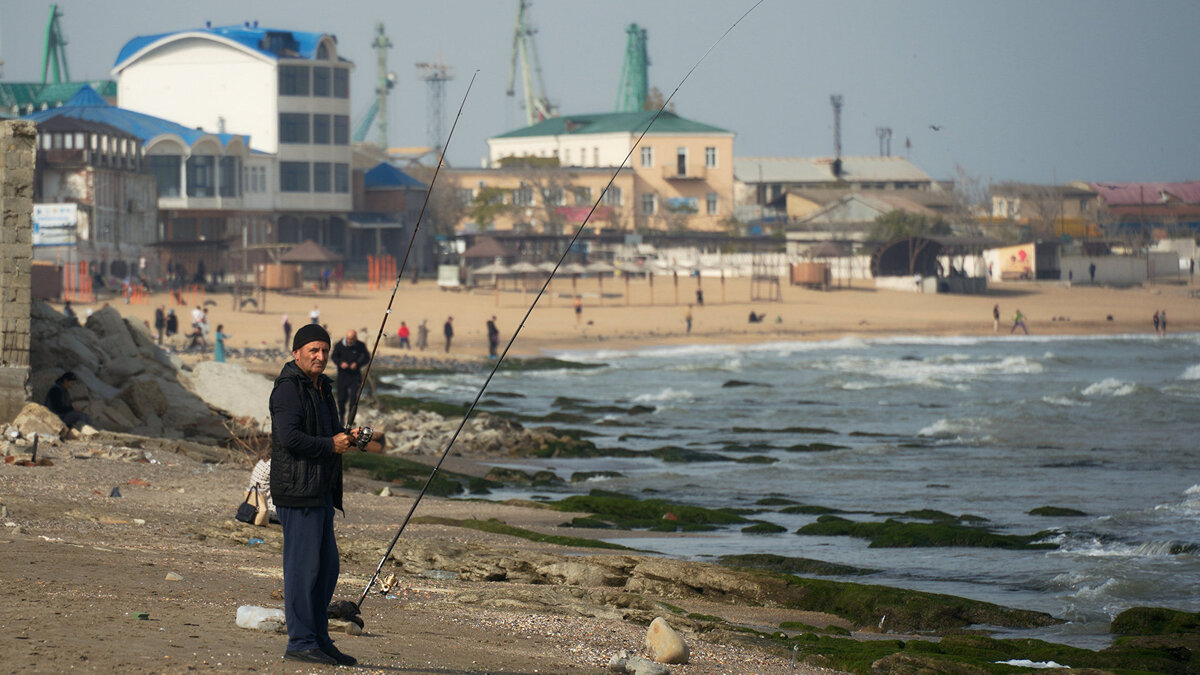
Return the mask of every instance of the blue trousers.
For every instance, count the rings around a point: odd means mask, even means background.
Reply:
[[[292,651],[326,648],[333,644],[328,633],[328,620],[327,609],[336,589],[339,572],[339,557],[334,535],[334,509],[332,505],[321,507],[300,508],[277,506],[276,511],[284,532],[283,565],[286,622],[289,637],[287,650]]]

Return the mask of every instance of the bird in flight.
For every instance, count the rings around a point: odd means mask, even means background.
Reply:
[[[931,125],[928,127],[932,130],[936,131],[940,131],[943,127],[940,125]]]

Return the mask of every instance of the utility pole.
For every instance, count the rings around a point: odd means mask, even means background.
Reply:
[[[891,149],[892,129],[889,127],[877,127],[876,132],[880,145],[880,156],[885,157],[890,157]]]
[[[841,146],[841,112],[843,105],[843,97],[839,94],[833,94],[830,98],[834,116],[834,153],[835,157],[832,168],[834,178],[840,180],[842,173]]]

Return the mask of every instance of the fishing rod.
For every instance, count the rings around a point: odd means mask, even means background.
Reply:
[[[351,429],[364,388],[369,379],[369,374],[381,339],[384,333],[387,321],[412,249],[434,187],[456,127],[478,72],[477,68],[471,78],[441,152],[410,239],[396,277],[390,297],[372,348],[371,353],[356,395],[348,409],[345,427]],[[372,435],[370,427],[365,427],[356,442],[360,450],[364,450]]]
[[[655,113],[621,162],[574,234],[546,280],[532,302],[484,381],[421,489],[416,496],[399,528],[392,538],[375,571],[355,604],[360,608],[403,532],[446,458],[496,373],[505,360],[511,347],[568,254],[572,249],[613,183],[653,125],[663,113],[675,95],[696,69],[728,34],[765,0],[758,0],[720,35],[688,71]]]

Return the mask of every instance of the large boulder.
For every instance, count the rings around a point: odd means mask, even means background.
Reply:
[[[269,429],[270,420],[269,399],[274,384],[271,380],[259,374],[250,372],[241,364],[206,361],[195,365],[190,373],[181,373],[180,378],[190,391],[210,406],[236,418],[252,418]]]
[[[140,418],[145,419],[152,416],[160,418],[169,410],[169,403],[163,389],[163,381],[152,377],[140,377],[129,381],[119,394],[119,398],[127,404],[132,412]]]
[[[12,426],[16,427],[22,435],[27,437],[34,433],[44,437],[60,438],[67,428],[58,415],[54,413],[44,406],[36,403],[27,403],[12,422]]]
[[[646,652],[650,659],[659,663],[674,664],[687,664],[689,657],[689,648],[676,631],[661,617],[656,617],[651,623],[648,629],[645,640]]]

